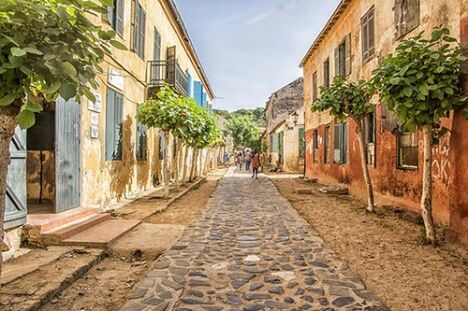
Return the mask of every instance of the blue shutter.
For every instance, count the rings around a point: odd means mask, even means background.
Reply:
[[[202,103],[202,107],[204,108],[208,106],[207,105],[206,92],[203,92],[202,95],[202,101],[201,99]]]
[[[202,105],[201,96],[202,98],[202,86],[200,82],[199,81],[195,81],[194,84],[194,96],[193,96],[197,104],[200,106]]]
[[[106,116],[105,149],[105,160],[109,161],[112,160],[113,149],[114,135],[115,134],[114,129],[114,108],[115,94],[112,90],[108,88],[106,95]]]
[[[115,15],[115,23],[114,28],[118,34],[122,37],[123,37],[124,29],[124,0],[116,0],[115,3],[115,8],[117,11]]]

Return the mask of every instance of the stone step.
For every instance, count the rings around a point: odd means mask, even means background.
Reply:
[[[53,229],[45,232],[42,235],[42,243],[45,245],[57,245],[61,244],[61,241],[66,239],[72,236],[96,225],[107,220],[111,217],[110,214],[104,213],[98,213],[94,213],[86,216]]]
[[[27,218],[27,222],[30,226],[35,227],[39,230],[40,233],[53,230],[54,229],[83,218],[97,213],[97,209],[93,208],[78,208],[70,210],[63,212],[54,214],[48,213],[28,214]]]
[[[103,247],[107,245],[112,242],[119,237],[139,224],[141,222],[137,220],[109,219],[89,228],[65,239],[60,242],[61,245],[72,245],[92,247]]]

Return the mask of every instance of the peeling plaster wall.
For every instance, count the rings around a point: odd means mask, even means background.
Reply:
[[[317,177],[323,181],[331,183],[339,182],[348,184],[352,193],[362,197],[367,195],[363,179],[359,150],[353,121],[349,119],[348,164],[323,163],[324,152],[323,140],[319,140],[319,163],[312,162],[312,142],[313,130],[317,128],[319,136],[324,136],[324,125],[330,125],[330,149],[329,154],[333,156],[333,118],[326,113],[313,113],[309,110],[312,103],[312,74],[317,71],[319,86],[323,84],[323,63],[329,56],[331,79],[334,75],[334,50],[347,34],[351,33],[352,71],[349,79],[354,80],[370,77],[379,60],[394,50],[398,43],[394,36],[394,1],[356,0],[351,2],[342,15],[330,29],[317,48],[310,56],[304,65],[304,97],[306,137],[306,176]],[[468,196],[463,189],[467,189],[466,177],[459,176],[461,171],[468,172],[467,139],[460,134],[468,130],[467,124],[458,112],[443,120],[443,125],[452,130],[433,151],[433,213],[438,222],[449,223],[454,235],[468,244]],[[378,202],[393,204],[419,212],[419,201],[421,193],[422,157],[422,135],[420,135],[419,169],[409,171],[397,169],[397,143],[396,136],[382,128],[382,110],[377,96],[375,97],[376,109],[376,167],[369,167]],[[464,22],[460,23],[462,13],[468,8],[467,0],[420,0],[420,25],[406,36],[412,36],[424,30],[428,36],[433,28],[441,24],[450,29],[452,35],[467,42],[467,25],[465,12]],[[360,18],[374,5],[375,12],[376,54],[371,60],[363,64],[362,59]]]

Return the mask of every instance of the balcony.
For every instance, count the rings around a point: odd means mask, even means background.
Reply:
[[[177,93],[184,96],[188,96],[188,78],[187,74],[183,71],[177,61],[173,60],[160,60],[156,61],[148,61],[147,76],[146,81],[147,79],[148,88],[153,89],[153,92],[149,92],[154,95],[154,89],[162,87],[165,83],[173,87]]]

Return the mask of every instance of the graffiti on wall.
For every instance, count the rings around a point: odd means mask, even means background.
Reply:
[[[450,144],[449,146],[450,138],[450,133],[446,134],[440,141],[438,145],[434,147],[432,151],[433,159],[432,166],[433,174],[433,178],[447,185],[449,181],[450,177],[450,173],[451,165],[449,159],[449,154]]]

